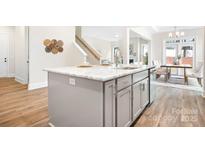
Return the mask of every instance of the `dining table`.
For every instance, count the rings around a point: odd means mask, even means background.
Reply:
[[[186,75],[186,69],[192,69],[192,66],[187,64],[181,64],[177,65],[173,64],[165,64],[161,65],[161,68],[166,68],[167,74],[170,68],[170,70],[173,68],[179,68],[184,69],[184,82],[185,84],[188,83],[188,79]]]

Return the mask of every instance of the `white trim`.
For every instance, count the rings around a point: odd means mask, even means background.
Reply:
[[[46,82],[32,83],[31,82],[28,86],[28,90],[32,90],[46,87],[48,86],[48,82],[46,80]]]
[[[201,96],[205,99],[205,92],[203,91]]]
[[[26,84],[26,81],[22,78],[18,76],[15,76],[15,80],[20,83],[22,84]]]
[[[87,58],[88,56],[86,52],[74,41],[73,42],[75,46],[81,53],[82,55],[83,53],[84,58],[84,62],[87,62]]]
[[[15,77],[15,74],[13,73],[11,73],[7,76],[10,77]]]
[[[53,124],[49,122],[48,125],[51,127],[55,127],[55,125],[53,125]]]
[[[76,47],[83,55],[83,56],[87,56],[87,54],[74,40],[73,42]]]

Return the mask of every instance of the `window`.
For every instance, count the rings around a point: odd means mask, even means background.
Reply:
[[[167,46],[165,50],[166,56],[166,64],[173,64],[174,62],[174,58],[175,58],[177,54],[177,50],[176,47],[171,46]]]
[[[193,63],[193,56],[194,54],[193,45],[182,45],[181,48],[181,56],[182,54],[181,60],[181,64],[191,65],[192,67]]]
[[[195,39],[193,38],[184,38],[182,39],[173,39],[165,41],[164,46],[164,63],[167,64],[172,64],[185,65],[189,65],[193,66],[194,62],[193,63],[195,51]],[[181,69],[172,69],[172,71],[171,73],[175,75],[181,75],[183,74],[183,70]]]

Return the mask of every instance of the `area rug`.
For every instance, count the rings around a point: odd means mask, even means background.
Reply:
[[[163,77],[161,77],[156,80],[152,81],[152,84],[157,85],[169,87],[184,89],[189,90],[193,90],[202,92],[202,87],[198,84],[197,80],[193,78],[189,78],[188,81],[188,85],[186,84],[184,84],[184,78],[183,78],[179,76],[180,77],[169,77],[171,78],[167,81],[169,82],[165,82],[165,81]]]

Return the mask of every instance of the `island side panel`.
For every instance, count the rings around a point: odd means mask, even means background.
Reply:
[[[98,127],[96,126],[103,127],[103,83],[99,81],[91,80],[83,78],[74,77],[66,75],[54,73],[49,72],[48,77],[48,102],[49,118],[51,123],[55,126],[89,126]]]

